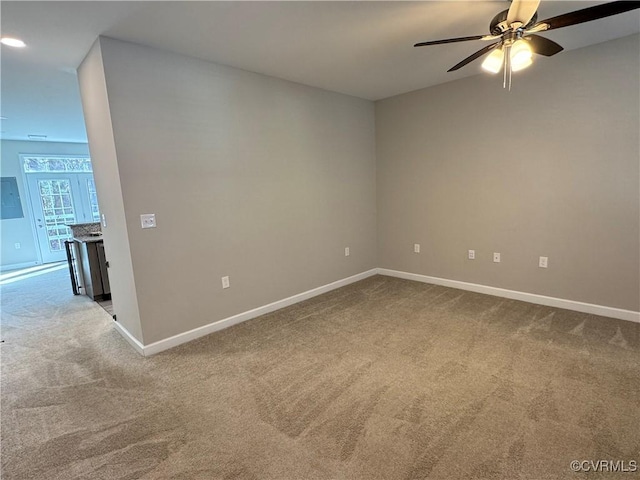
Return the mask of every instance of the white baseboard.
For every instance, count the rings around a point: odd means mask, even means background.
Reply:
[[[174,347],[212,333],[254,318],[311,298],[378,274],[378,269],[372,269],[301,293],[236,315],[197,328],[147,345],[142,345],[129,334],[122,326],[118,325],[118,329],[137,350],[145,356],[149,356]]]
[[[116,321],[114,321],[113,324],[118,332],[122,335],[129,344],[141,355],[145,355],[144,349],[144,345],[135,338],[126,328]]]
[[[115,328],[131,345],[137,352],[144,356],[150,356],[215,332],[257,317],[303,301],[372,276],[377,274],[444,286],[464,290],[543,305],[640,323],[640,312],[633,311],[575,301],[477,284],[381,268],[375,268],[307,291],[200,327],[150,344],[145,346],[134,337],[119,322],[114,322]]]
[[[553,307],[565,309],[624,320],[640,323],[640,312],[633,311],[570,300],[523,292],[510,290],[477,284],[428,276],[394,270],[378,268],[378,274],[410,280],[439,285],[469,291],[517,300]]]

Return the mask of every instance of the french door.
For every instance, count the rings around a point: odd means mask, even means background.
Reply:
[[[59,173],[30,173],[26,175],[31,205],[35,223],[38,242],[43,263],[48,263],[66,260],[64,241],[72,237],[69,224],[98,222],[100,217],[94,180],[92,173],[73,173],[61,172]]]

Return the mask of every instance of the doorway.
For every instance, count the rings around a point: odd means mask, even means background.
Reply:
[[[21,161],[24,171],[39,251],[43,264],[67,260],[64,242],[72,237],[71,229],[67,225],[71,224],[100,222],[100,215],[94,180],[89,157],[65,157],[21,155]]]

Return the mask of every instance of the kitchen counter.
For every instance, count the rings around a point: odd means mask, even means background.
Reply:
[[[71,229],[73,240],[83,243],[92,243],[97,241],[102,240],[101,224],[98,222],[93,222],[91,223],[69,224],[66,225]]]
[[[81,243],[89,243],[98,242],[103,240],[103,236],[101,235],[78,235],[80,236],[75,236],[74,235],[73,240]]]

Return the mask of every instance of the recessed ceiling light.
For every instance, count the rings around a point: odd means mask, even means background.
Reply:
[[[0,116],[0,120],[5,120],[8,118],[5,116]]]
[[[31,140],[46,140],[47,136],[48,135],[43,135],[29,134],[28,137]]]
[[[26,45],[22,40],[14,38],[7,37],[3,37],[0,39],[0,43],[1,43],[8,46],[13,47],[21,48],[26,46]]]

